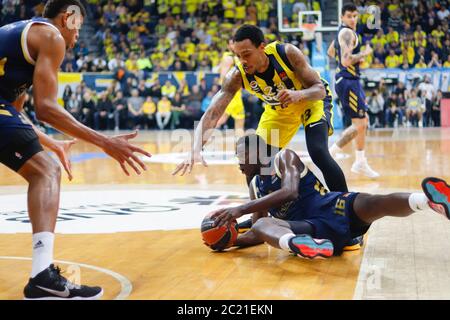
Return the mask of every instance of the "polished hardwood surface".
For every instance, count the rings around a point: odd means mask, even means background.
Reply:
[[[55,259],[73,261],[103,268],[119,273],[132,283],[131,299],[352,299],[363,251],[346,252],[343,256],[326,260],[304,260],[265,245],[222,253],[213,253],[202,244],[199,229],[189,230],[130,232],[108,234],[56,235]],[[338,160],[346,175],[351,190],[383,193],[393,190],[420,190],[420,183],[424,176],[437,176],[450,180],[450,129],[415,129],[389,130],[370,132],[366,152],[371,166],[382,174],[378,180],[372,180],[349,173],[354,157],[353,147],[349,146],[344,150],[350,157]],[[63,177],[63,191],[78,190],[92,190],[99,186],[116,189],[125,188],[180,188],[246,191],[243,177],[235,165],[212,166],[205,168],[198,165],[190,176],[176,177],[169,175],[176,165],[151,163],[147,171],[140,176],[126,177],[115,162],[107,158],[96,158],[73,163],[74,179],[71,183]],[[31,238],[29,234],[0,234],[0,295],[0,299],[20,299],[31,267],[31,261],[3,259],[1,257],[31,257]],[[171,132],[142,132],[136,140],[137,144],[154,154],[173,152],[176,142],[170,142]],[[115,298],[121,290],[118,280],[105,273],[82,267],[82,282],[104,286],[106,299]],[[1,166],[0,171],[0,194],[10,194],[27,192],[23,179]],[[101,151],[81,141],[73,148],[72,156]],[[301,132],[291,146],[295,150],[306,150]]]

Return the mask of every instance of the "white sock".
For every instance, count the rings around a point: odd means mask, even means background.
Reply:
[[[337,153],[341,153],[344,151],[335,143],[334,143],[329,150],[330,154],[334,157]]]
[[[366,158],[365,157],[365,152],[364,150],[360,151],[356,150],[355,155],[356,153],[356,162],[364,162]]]
[[[279,244],[280,248],[284,250],[289,252],[291,251],[289,245],[289,240],[297,235],[293,234],[294,233],[288,233],[280,237],[279,242]]]
[[[419,211],[427,210],[431,209],[428,204],[429,199],[427,198],[425,194],[421,193],[412,193],[409,197],[408,202],[409,200],[409,205],[412,210],[416,212]]]
[[[33,278],[42,271],[49,267],[53,262],[54,234],[50,232],[42,232],[33,234],[33,244],[32,267],[31,278]]]

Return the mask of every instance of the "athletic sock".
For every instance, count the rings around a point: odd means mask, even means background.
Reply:
[[[344,151],[335,143],[334,143],[329,150],[330,154],[334,157],[337,153],[341,153]]]
[[[355,153],[356,155],[356,162],[364,162],[366,160],[365,156],[365,152],[364,150],[358,151],[357,149]]]
[[[416,212],[419,211],[427,210],[431,209],[429,205],[428,204],[429,199],[427,198],[425,194],[421,193],[412,193],[409,197],[408,202],[409,200],[409,205],[412,210]]]
[[[289,245],[289,240],[296,236],[296,235],[292,233],[288,233],[280,237],[279,242],[279,244],[280,248],[284,250],[289,252],[291,251]]]
[[[33,246],[32,263],[32,267],[31,278],[33,278],[42,271],[49,267],[53,260],[54,238],[54,234],[50,232],[41,232],[33,234]]]

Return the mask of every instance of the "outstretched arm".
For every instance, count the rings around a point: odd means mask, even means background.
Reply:
[[[281,90],[278,97],[281,103],[284,104],[297,103],[303,101],[312,101],[325,99],[326,91],[318,73],[309,65],[300,49],[290,44],[286,44],[286,54],[295,74],[297,79],[301,82],[303,89],[301,90]]]
[[[280,189],[261,198],[252,200],[240,206],[233,208],[227,208],[218,210],[211,218],[215,218],[215,222],[217,226],[225,225],[226,223],[243,215],[255,212],[267,212],[272,208],[277,208],[286,203],[294,200],[298,198],[298,189],[301,173],[304,169],[304,165],[296,153],[290,150],[283,150],[277,158],[282,181]]]
[[[40,28],[35,30],[31,29],[29,35],[33,34],[32,40],[33,47],[37,52],[37,56],[34,73],[33,84],[33,89],[36,115],[38,119],[69,135],[91,143],[101,148],[110,156],[120,163],[123,171],[129,176],[129,173],[125,165],[125,162],[139,174],[138,164],[142,169],[146,170],[145,164],[134,154],[135,152],[143,154],[147,156],[152,156],[147,152],[132,145],[127,141],[136,137],[137,133],[119,136],[108,137],[89,128],[74,119],[72,115],[58,105],[57,100],[58,84],[57,79],[57,75],[60,65],[64,58],[65,52],[65,41],[59,33],[49,27],[45,29]]]
[[[251,229],[246,232],[242,234],[239,235],[234,244],[234,246],[237,246],[242,248],[244,247],[248,247],[258,245],[264,243],[264,241],[260,239],[260,237]],[[253,213],[252,218],[252,224],[255,224],[258,219],[262,217],[267,217],[269,212],[265,211],[267,212],[257,212]],[[253,183],[252,182],[249,186],[249,190],[250,198],[252,200],[258,199],[257,198]]]
[[[333,40],[330,45],[328,49],[327,53],[330,58],[335,58],[336,52],[334,46],[335,43],[334,40]]]
[[[214,96],[210,105],[205,113],[202,117],[194,133],[194,141],[191,154],[187,160],[177,166],[172,174],[175,175],[180,172],[183,176],[187,171],[190,173],[194,164],[197,162],[202,161],[205,166],[206,164],[201,158],[200,154],[204,145],[208,140],[211,134],[212,134],[211,129],[215,128],[218,121],[224,113],[226,108],[233,98],[236,93],[242,86],[242,78],[240,72],[235,67],[229,71],[224,80],[221,90]]]
[[[33,82],[33,90],[36,115],[38,119],[71,136],[81,139],[98,146],[103,147],[107,140],[107,137],[83,125],[74,119],[72,115],[58,105],[57,101],[58,83],[57,76],[59,68],[65,56],[65,42],[61,35],[57,34],[56,31],[52,30],[46,34],[41,36],[41,41],[45,42],[38,47],[39,52],[36,61]]]
[[[351,30],[347,28],[340,30],[338,38],[341,49],[341,55],[340,60],[343,66],[346,67],[359,63],[362,59],[369,55],[373,52],[372,48],[367,44],[366,50],[357,54],[351,54],[354,49],[357,41],[355,33]]]

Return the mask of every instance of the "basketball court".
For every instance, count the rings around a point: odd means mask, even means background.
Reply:
[[[97,149],[80,142],[72,150],[74,180],[70,184],[65,176],[63,182],[61,208],[56,233],[55,258],[70,279],[103,286],[105,291],[104,299],[394,299],[450,299],[450,227],[449,222],[433,213],[416,214],[406,219],[386,218],[374,224],[366,236],[364,250],[349,252],[327,260],[305,260],[265,245],[219,253],[213,252],[203,244],[199,228],[202,218],[213,209],[240,203],[248,198],[244,178],[234,162],[232,149],[222,153],[222,162],[216,161],[220,152],[213,153],[209,167],[196,166],[190,176],[173,177],[171,173],[180,157],[179,153],[173,151],[179,143],[171,131],[159,132],[141,132],[137,140],[139,146],[149,150],[154,156],[153,162],[148,162],[148,171],[139,176],[127,178],[116,163],[103,155]],[[369,135],[367,153],[374,168],[383,173],[381,178],[373,181],[350,173],[353,158],[351,145],[344,150],[348,154],[337,157],[345,173],[351,190],[378,193],[420,190],[421,178],[432,175],[449,180],[450,129],[434,129],[425,128],[372,131]],[[0,299],[23,299],[22,284],[26,283],[31,265],[31,227],[27,220],[25,183],[16,175],[1,166],[0,257]],[[303,155],[306,150],[302,132],[298,133],[290,147]]]

